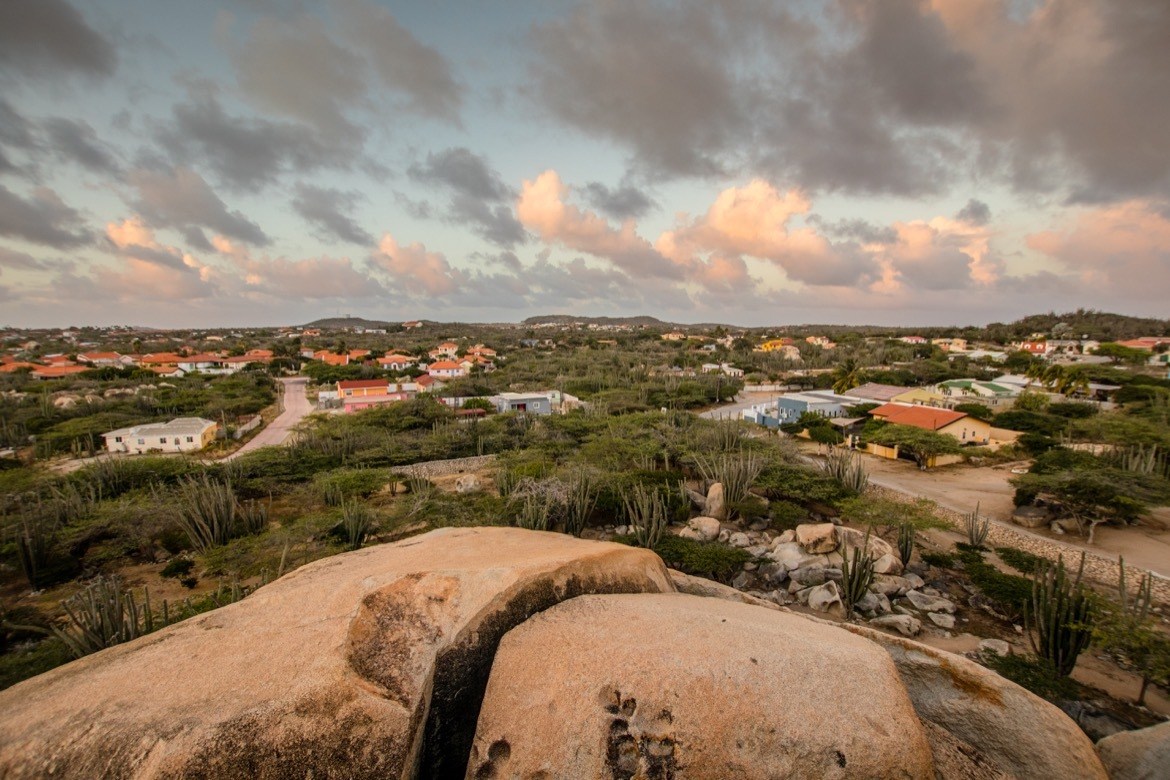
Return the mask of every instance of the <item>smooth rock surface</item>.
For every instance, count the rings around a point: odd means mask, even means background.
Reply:
[[[837,527],[830,523],[821,523],[819,524],[800,524],[795,530],[796,542],[807,552],[813,554],[825,554],[833,551],[838,547]]]
[[[412,777],[417,764],[426,776],[460,773],[474,732],[475,710],[468,709],[467,694],[485,683],[495,644],[508,629],[561,600],[592,592],[672,592],[674,588],[659,557],[645,550],[618,544],[586,541],[560,534],[488,527],[443,529],[394,544],[375,546],[310,563],[235,603],[68,664],[0,692],[0,776],[7,778],[192,777]]]
[[[705,500],[704,509],[704,514],[722,521],[727,519],[727,509],[725,501],[724,487],[722,483],[717,482],[712,484],[708,490]]]
[[[897,631],[905,636],[916,636],[921,630],[921,623],[918,619],[908,615],[896,614],[890,614],[870,620],[868,624],[881,628]]]
[[[923,592],[915,590],[910,590],[905,595],[908,601],[917,609],[924,612],[944,612],[952,614],[955,612],[956,606],[953,602],[940,596],[929,595]]]
[[[687,524],[689,528],[696,532],[703,541],[712,541],[718,538],[721,528],[719,520],[713,517],[699,516],[690,519]]]
[[[1124,732],[1106,737],[1096,744],[1111,780],[1163,780],[1170,775],[1170,721],[1158,725],[1138,730]]]
[[[930,778],[935,778],[929,744],[889,657],[877,646],[832,627],[789,614],[723,601],[676,594],[582,597],[551,608],[508,633],[500,644],[481,710],[468,777],[553,778]],[[847,669],[848,685],[842,685],[842,669]]]

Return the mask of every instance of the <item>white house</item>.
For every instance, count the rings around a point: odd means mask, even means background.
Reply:
[[[438,378],[455,378],[467,376],[468,372],[468,368],[459,363],[448,360],[440,360],[430,364],[427,369],[428,373],[432,376]]]
[[[215,422],[201,418],[179,418],[163,423],[150,423],[116,430],[103,434],[107,450],[113,453],[128,453],[139,454],[151,452],[162,452],[167,453],[199,451],[215,440],[218,426]]]

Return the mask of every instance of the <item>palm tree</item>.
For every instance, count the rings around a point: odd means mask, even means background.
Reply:
[[[834,370],[833,375],[834,381],[832,388],[834,392],[840,394],[863,383],[863,371],[855,358],[845,358]]]

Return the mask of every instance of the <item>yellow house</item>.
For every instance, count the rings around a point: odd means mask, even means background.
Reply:
[[[756,351],[768,352],[781,351],[785,347],[794,345],[792,339],[788,338],[782,338],[780,339],[774,339],[767,341],[756,347]]]

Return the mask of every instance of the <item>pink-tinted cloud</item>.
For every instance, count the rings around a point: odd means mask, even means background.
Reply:
[[[400,245],[392,235],[387,232],[379,243],[378,251],[370,257],[373,264],[388,273],[396,283],[409,293],[439,296],[450,294],[467,281],[466,273],[451,266],[443,254],[428,251],[424,245],[416,242],[405,246]]]
[[[855,256],[840,251],[811,227],[790,227],[791,219],[809,212],[811,204],[803,193],[795,189],[782,193],[766,181],[756,179],[741,187],[731,187],[721,192],[704,215],[695,219],[683,218],[675,229],[662,234],[655,243],[657,249],[678,264],[690,268],[698,278],[719,279],[727,283],[739,283],[747,280],[747,271],[741,257],[747,256],[772,261],[793,281],[816,285],[853,284],[860,278],[865,265]]]
[[[681,279],[684,271],[662,255],[636,232],[634,220],[626,220],[616,229],[606,220],[591,211],[581,209],[566,202],[569,190],[554,170],[547,170],[531,181],[524,181],[517,205],[517,216],[522,225],[550,244],[556,244],[610,261],[617,267],[636,278],[660,278]]]
[[[249,249],[218,234],[210,240],[216,251],[229,260],[236,272],[235,281],[241,294],[252,296],[260,295],[286,299],[366,298],[384,294],[385,290],[379,281],[358,269],[348,257],[315,257],[299,259],[253,255]]]
[[[1110,290],[1145,299],[1156,298],[1165,299],[1170,286],[1170,220],[1165,209],[1144,201],[1130,201],[1113,206],[1084,212],[1062,229],[1030,234],[1026,240],[1027,246],[1056,260],[1076,275],[1086,288],[1099,291]]]
[[[156,238],[152,228],[140,217],[134,216],[121,221],[106,224],[106,236],[119,260],[119,266],[114,268],[102,265],[93,266],[92,281],[103,294],[118,300],[151,299],[183,300],[209,297],[215,294],[218,288],[213,269],[176,247],[162,244]]]
[[[874,255],[881,270],[881,276],[870,288],[878,292],[888,292],[905,287],[932,290],[966,289],[975,285],[992,286],[1000,279],[1003,271],[1002,262],[993,253],[990,246],[991,234],[989,227],[943,217],[937,217],[928,221],[920,220],[893,223],[896,241],[888,245],[874,248]]]

